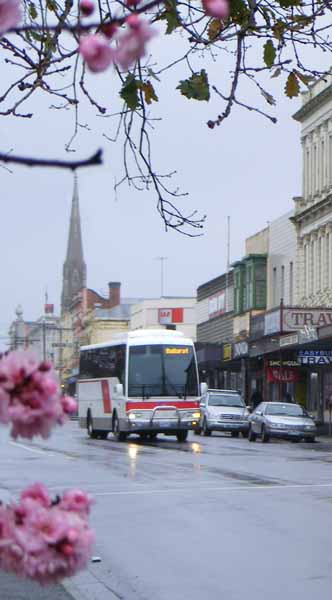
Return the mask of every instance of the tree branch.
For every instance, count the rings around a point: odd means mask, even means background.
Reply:
[[[102,150],[100,149],[92,155],[86,159],[65,161],[61,160],[43,159],[28,157],[24,157],[15,155],[0,153],[0,162],[11,163],[32,167],[51,167],[68,169],[72,170],[76,170],[76,169],[90,166],[101,165],[103,161],[102,158]]]

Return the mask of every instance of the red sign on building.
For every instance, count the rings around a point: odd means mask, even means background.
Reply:
[[[288,383],[295,382],[299,381],[299,371],[296,369],[287,368],[283,368],[275,367],[277,368],[269,367],[266,370],[267,382],[279,382]]]
[[[183,323],[183,308],[173,308],[171,309],[158,309],[158,320],[159,324],[164,324],[162,325],[170,324]]]

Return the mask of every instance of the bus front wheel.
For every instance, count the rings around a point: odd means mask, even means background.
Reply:
[[[188,435],[188,431],[186,430],[182,431],[178,431],[176,434],[177,440],[179,442],[185,442],[187,439]]]
[[[121,442],[126,440],[127,436],[128,435],[124,432],[120,431],[119,420],[117,416],[118,415],[115,415],[113,421],[113,434],[117,440]]]

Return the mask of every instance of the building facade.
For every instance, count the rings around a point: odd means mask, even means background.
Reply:
[[[131,306],[130,326],[130,330],[150,328],[160,328],[175,329],[182,332],[186,337],[196,340],[196,297],[164,297],[155,299],[145,299]]]
[[[267,310],[277,307],[281,301],[288,305],[296,304],[297,300],[295,292],[296,274],[297,263],[296,262],[296,241],[297,239],[295,227],[291,219],[295,212],[291,211],[272,221],[269,225],[268,247],[267,254]]]
[[[293,117],[301,124],[302,160],[302,196],[294,198],[295,212],[292,219],[296,229],[297,239],[297,302],[302,306],[324,306],[332,303],[332,76],[328,75],[325,79],[317,82],[306,92],[302,94],[302,106]]]

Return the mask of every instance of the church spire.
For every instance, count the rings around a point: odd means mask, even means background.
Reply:
[[[82,288],[86,286],[86,265],[84,261],[80,218],[78,189],[77,176],[75,172],[74,179],[74,189],[73,193],[70,223],[68,239],[66,259],[63,268],[63,283],[61,305],[62,312],[68,310],[75,296]]]

